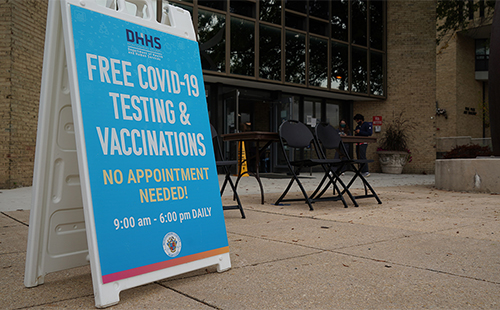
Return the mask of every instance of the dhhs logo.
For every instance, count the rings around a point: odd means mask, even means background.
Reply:
[[[160,38],[149,35],[126,29],[126,35],[127,41],[133,43],[157,49],[161,49],[161,47]]]
[[[163,239],[163,248],[166,254],[171,257],[175,257],[176,256],[180,253],[181,249],[181,240],[177,234],[173,232],[168,232]]]

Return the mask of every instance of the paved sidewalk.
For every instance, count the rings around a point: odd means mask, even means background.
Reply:
[[[420,175],[398,174],[400,175],[377,173],[372,173],[367,179],[374,188],[409,185],[434,185],[435,175]],[[263,174],[262,181],[265,193],[281,193],[289,183],[291,177],[284,174]],[[249,194],[260,194],[260,189],[258,183],[253,176],[241,178],[238,188],[238,192],[244,195]],[[323,177],[323,173],[315,172],[312,173],[304,172],[298,177],[306,189],[313,189]],[[348,171],[341,178],[346,184],[354,176],[353,172]],[[358,178],[351,187],[353,188],[363,188],[362,181]],[[291,191],[299,191],[299,187],[294,182]],[[232,196],[231,191],[225,191],[224,196]],[[223,182],[223,175],[219,175],[219,182]]]
[[[394,186],[411,185],[434,185],[434,175],[410,175],[406,174],[396,175],[377,173],[372,173],[368,179],[374,188]],[[31,187],[23,187],[25,188],[9,189],[10,190],[0,189],[0,211],[30,210],[31,204]],[[288,183],[290,178],[284,174],[267,174],[263,174],[262,181],[265,193],[281,193]],[[258,183],[254,177],[242,177],[238,185],[238,192],[242,195],[260,194],[260,189]],[[315,172],[313,173],[303,173],[299,178],[306,188],[312,188],[317,184],[324,174]],[[342,178],[346,183],[353,176],[353,172],[346,172]],[[351,186],[354,188],[362,188],[362,182],[358,180]],[[226,190],[224,196],[228,197],[232,195],[231,190]],[[219,183],[222,184],[225,175],[219,175]],[[300,191],[296,184],[292,187],[292,191]],[[232,179],[236,182],[236,177]]]
[[[359,200],[360,208],[343,208],[341,201],[314,203],[315,211],[309,211],[306,204],[298,202],[278,206],[272,205],[289,179],[276,178],[263,180],[266,191],[264,204],[260,204],[260,196],[255,178],[243,178],[240,189],[247,219],[241,219],[238,210],[224,211],[229,241],[232,269],[221,274],[210,268],[121,292],[121,302],[111,309],[352,309],[414,309],[429,308],[452,309],[500,309],[500,195],[451,192],[433,189],[434,176],[391,175],[373,174],[369,179],[383,202],[380,206],[373,198]],[[95,308],[89,266],[48,274],[43,285],[29,289],[24,287],[23,280],[29,217],[30,189],[0,190],[0,309],[90,309]],[[318,175],[303,174],[302,178],[306,184],[317,182]],[[224,201],[230,202],[231,196],[224,196]]]

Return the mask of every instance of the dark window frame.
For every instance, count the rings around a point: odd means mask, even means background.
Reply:
[[[334,6],[333,1],[328,1],[328,12],[324,14],[310,11],[315,0],[302,1],[294,2],[295,6],[286,6],[286,0],[245,0],[245,3],[253,3],[255,16],[253,17],[232,13],[229,0],[213,0],[223,2],[222,6],[218,6],[219,10],[206,6],[199,6],[200,9],[226,15],[225,61],[225,70],[220,72],[203,69],[204,74],[241,78],[316,89],[326,89],[324,88],[309,84],[311,67],[310,42],[311,37],[325,37],[328,41],[327,92],[348,93],[369,97],[386,98],[387,80],[387,44],[386,40],[387,32],[387,6],[386,1],[382,1],[382,5],[376,4],[377,9],[382,11],[376,25],[372,25],[371,17],[372,11],[372,2],[377,2],[381,0],[362,0],[365,6],[366,20],[366,44],[357,44],[353,40],[352,32],[353,18],[352,6],[355,0],[342,0],[342,6],[346,7],[347,15],[343,19],[342,23],[346,29],[347,37],[338,37],[333,27],[332,20],[335,16],[332,11]],[[230,63],[231,43],[231,29],[230,25],[232,16],[254,22],[254,43],[253,74],[246,76],[231,73]],[[281,78],[277,80],[262,77],[260,71],[260,31],[261,25],[276,27],[281,30]],[[286,31],[293,31],[305,34],[305,66],[304,70],[305,84],[289,83],[286,79]],[[339,89],[333,84],[334,74],[331,63],[334,57],[332,47],[336,42],[348,45],[348,61],[347,89]],[[352,86],[353,81],[352,74],[352,49],[362,47],[367,50],[366,83],[367,90],[366,94],[353,91]],[[372,89],[380,89],[370,85],[374,70],[380,70],[380,63],[375,64],[372,69],[371,58],[372,52],[382,56],[382,83],[379,75],[373,82],[378,85],[383,84],[381,92],[372,93]],[[299,30],[287,27],[285,18],[287,13],[298,15],[304,18],[305,24],[304,30]],[[179,4],[185,8],[192,7],[192,15],[196,26],[198,15],[198,0],[187,1],[177,0],[171,0],[170,4]],[[276,10],[268,9],[273,16],[261,20],[261,5],[270,5],[276,5]],[[327,30],[314,30],[315,26],[321,26],[321,22],[325,22]],[[379,29],[376,35],[376,45],[373,41],[375,36],[371,32]],[[304,6],[304,9],[297,9],[295,5]],[[220,10],[223,6],[224,10]]]

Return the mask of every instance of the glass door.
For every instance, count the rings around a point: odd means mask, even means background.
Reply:
[[[239,97],[240,93],[237,88],[231,91],[223,94],[224,118],[224,134],[231,133],[235,133],[240,132],[239,123],[240,125],[238,114],[239,116]],[[237,147],[236,143],[225,142],[223,145],[223,151],[225,155],[225,158],[237,158]]]
[[[224,121],[224,133],[234,133],[239,132],[239,123],[237,117],[239,113],[239,96],[240,92],[236,89],[223,95],[224,111],[225,118]]]
[[[279,133],[279,128],[282,123],[289,120],[298,120],[299,112],[299,107],[300,97],[291,95],[283,95],[281,101],[274,103],[274,118],[275,122],[273,125],[275,131]],[[274,168],[274,171],[279,172],[286,171],[288,170],[284,156],[281,150],[280,142],[272,144],[273,151],[271,152],[272,156],[272,160]],[[290,159],[293,160],[293,151],[285,149]]]

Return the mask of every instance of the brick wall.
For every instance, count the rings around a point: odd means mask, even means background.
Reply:
[[[405,1],[387,1],[387,100],[375,102],[354,102],[354,114],[359,113],[364,115],[366,121],[371,121],[372,116],[379,115],[383,117],[383,123],[387,124],[393,118],[403,112],[405,117],[411,121],[415,127],[410,144],[410,150],[412,151],[413,161],[405,166],[403,173],[434,173],[435,149],[435,113],[436,91],[436,49],[435,45],[436,35],[436,19],[435,15],[436,1],[431,1],[409,0]],[[369,145],[367,157],[377,160],[369,169],[373,172],[380,171],[380,167],[376,153],[377,145]],[[374,137],[381,138],[381,133],[374,133]]]
[[[437,70],[436,74],[437,90],[436,94],[437,104],[438,107],[447,111],[447,118],[443,115],[436,117],[436,137],[448,137],[457,136],[456,120],[457,114],[456,102],[457,98],[456,88],[457,82],[457,70],[456,63],[457,59],[455,34],[452,38],[448,37],[443,40],[444,41],[437,49]]]
[[[5,182],[9,179],[10,173],[10,166],[9,168],[10,159],[8,155],[10,148],[10,126],[11,122],[10,117],[11,88],[10,75],[10,49],[11,35],[10,31],[11,15],[10,7],[6,1],[0,1],[0,127],[0,188],[4,187]]]
[[[437,91],[436,96],[439,107],[447,110],[448,118],[441,117],[437,117],[436,122],[437,129],[436,136],[441,137],[470,136],[474,138],[483,138],[482,102],[484,93],[487,103],[488,86],[488,82],[476,81],[475,76],[475,41],[474,37],[480,34],[472,28],[491,24],[491,16],[487,16],[483,18],[477,17],[470,25],[471,29],[461,32],[449,34],[441,40],[440,44],[437,48]],[[475,108],[476,116],[470,113],[464,114],[467,107],[470,111]],[[484,133],[486,137],[490,137],[490,130],[487,126]]]
[[[0,55],[1,61],[0,70],[0,124],[1,128],[0,137],[0,188],[7,188],[31,185],[34,160],[39,97],[40,93],[46,19],[47,11],[47,1],[41,0],[12,0],[8,1],[0,1]]]
[[[470,136],[474,138],[482,138],[482,120],[480,106],[482,99],[482,81],[475,81],[475,39],[460,34],[456,37],[457,43],[457,64],[456,62],[457,72],[456,98],[457,118],[456,120],[457,124],[457,136]],[[477,115],[469,114],[464,114],[465,109],[469,107],[469,112],[474,108]]]
[[[442,57],[451,57],[442,63],[438,61],[438,77],[446,77],[436,82],[435,10],[437,1],[403,0],[387,1],[387,101],[354,102],[354,113],[362,113],[369,122],[374,115],[381,115],[385,125],[403,110],[406,117],[414,122],[415,128],[410,146],[413,156],[413,162],[405,166],[404,173],[433,173],[435,156],[435,136],[457,135],[462,121],[449,122],[442,117],[435,117],[436,98],[440,107],[447,107],[449,118],[459,119],[465,106],[472,106],[477,99],[463,95],[457,90],[469,81],[455,78],[464,68],[448,65],[459,62],[463,55],[458,55],[456,49],[444,49]],[[43,56],[44,38],[47,9],[47,0],[0,0],[0,183],[0,188],[31,185],[34,157],[39,96]],[[368,147],[368,158],[378,159],[375,144]],[[468,54],[471,50],[470,43],[459,39],[458,44],[463,45]],[[457,106],[457,97],[464,98],[465,102],[461,106]],[[371,167],[371,171],[380,171],[377,161]],[[477,90],[477,86],[471,86],[473,94]],[[381,134],[375,132],[374,136],[380,138]],[[452,89],[443,84],[453,84]],[[450,40],[450,45],[458,43]]]

